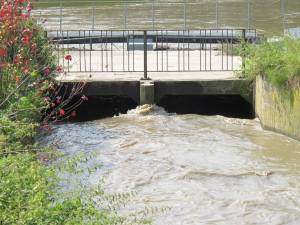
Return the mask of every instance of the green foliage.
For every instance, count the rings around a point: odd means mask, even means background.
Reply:
[[[266,41],[260,44],[256,45],[250,44],[246,45],[241,53],[246,55],[246,64],[243,73],[248,79],[253,79],[257,76],[262,76],[266,78],[271,82],[276,85],[287,88],[298,88],[300,84],[300,39],[294,39],[286,37],[286,38],[280,41],[270,42]]]
[[[46,167],[36,160],[35,155],[30,153],[11,155],[0,159],[0,184],[1,188],[0,195],[0,224],[6,225],[17,224],[45,225],[78,224],[105,224],[103,225],[115,224],[120,219],[116,216],[109,213],[97,210],[90,200],[85,202],[78,196],[71,198],[66,198],[60,201],[53,201],[54,192],[56,185],[55,170]]]
[[[101,165],[89,163],[92,157],[82,154],[70,158],[59,154],[51,148],[40,149],[35,141],[41,118],[44,129],[49,128],[48,120],[43,119],[47,116],[56,118],[63,96],[55,96],[58,87],[55,77],[60,69],[56,65],[52,47],[45,36],[43,29],[37,25],[35,21],[24,15],[24,8],[31,8],[28,0],[18,1],[19,0],[10,1],[6,0],[4,5],[0,10],[0,110],[0,225],[72,225],[85,224],[89,225],[144,224],[149,224],[148,211],[142,210],[137,213],[131,213],[129,217],[119,215],[118,210],[127,203],[132,195],[127,193],[112,195],[106,195],[100,185],[88,187],[79,183],[74,190],[68,186],[71,186],[70,178],[84,176],[88,176],[98,169]],[[55,113],[46,114],[51,108]]]
[[[0,157],[11,153],[12,154],[28,151],[33,148],[33,145],[36,134],[36,129],[38,125],[29,121],[29,120],[25,118],[21,120],[12,121],[5,115],[0,115]]]

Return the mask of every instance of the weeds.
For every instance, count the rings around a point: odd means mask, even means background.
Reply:
[[[275,85],[289,89],[296,89],[300,87],[300,39],[295,39],[287,37],[282,40],[274,42],[269,42],[265,41],[257,45],[253,44],[247,44],[241,52],[246,55],[246,62],[244,70],[242,73],[246,78],[253,79],[257,76],[261,76],[267,79]]]

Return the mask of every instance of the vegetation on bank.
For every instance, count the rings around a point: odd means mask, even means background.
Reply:
[[[282,40],[269,42],[265,41],[256,45],[252,44],[245,45],[244,49],[241,53],[246,55],[246,62],[245,67],[243,73],[246,78],[253,79],[257,76],[261,76],[265,78],[275,85],[288,89],[296,89],[300,87],[300,39],[296,39],[287,37]]]
[[[88,191],[64,194],[59,194],[59,180],[57,176],[58,170],[67,170],[76,167],[78,160],[60,164],[48,162],[56,162],[57,153],[53,150],[47,149],[40,149],[35,142],[38,129],[49,130],[49,123],[62,120],[76,114],[75,107],[87,98],[84,96],[70,106],[71,97],[78,94],[82,87],[75,88],[69,97],[61,95],[62,88],[55,79],[59,73],[63,73],[63,68],[55,64],[56,60],[53,52],[53,48],[45,36],[43,29],[29,16],[33,5],[27,0],[0,0],[0,99],[0,225],[23,224],[41,224],[45,225],[66,224],[144,224],[150,222],[143,217],[134,216],[130,219],[122,217],[117,214],[117,205],[125,199],[123,195],[111,198],[115,201],[109,201],[104,207],[101,201],[97,203],[97,199],[103,198],[104,194],[100,187],[91,187]],[[65,60],[72,60],[72,56],[66,55]]]

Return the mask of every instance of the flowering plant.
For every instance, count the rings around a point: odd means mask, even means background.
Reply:
[[[9,102],[11,115],[15,117],[37,117],[42,111],[43,125],[47,126],[50,120],[55,121],[76,115],[75,109],[84,99],[79,97],[77,102],[71,99],[77,95],[80,95],[83,85],[80,84],[72,88],[71,93],[66,94],[66,90],[57,80],[58,74],[64,73],[62,67],[55,64],[57,62],[53,47],[46,37],[45,32],[30,15],[33,7],[29,0],[0,0],[1,4],[0,13],[0,110],[6,107]],[[72,60],[72,56],[68,55],[64,59],[68,61]]]

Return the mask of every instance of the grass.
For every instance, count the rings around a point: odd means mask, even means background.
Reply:
[[[244,53],[247,55],[245,68],[243,72],[246,78],[251,79],[255,79],[256,76],[261,76],[265,78],[275,85],[288,89],[296,89],[300,87],[300,39],[295,39],[287,37],[282,40],[275,42],[268,42],[266,41],[260,44],[256,45],[250,44],[246,45]]]

